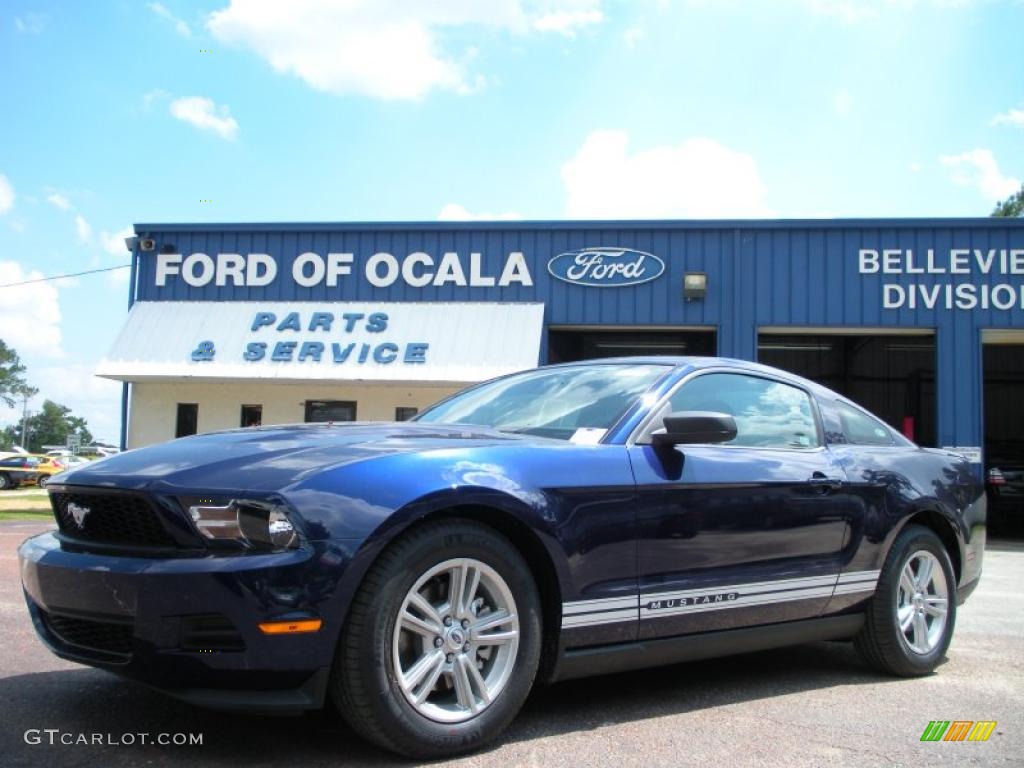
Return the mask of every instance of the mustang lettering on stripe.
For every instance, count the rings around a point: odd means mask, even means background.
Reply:
[[[635,594],[631,596],[565,602],[563,606],[562,629],[578,628],[664,617],[688,613],[768,605],[784,602],[809,599],[824,599],[839,595],[875,592],[880,570],[867,571],[852,571],[834,575],[793,578],[739,584],[706,586],[700,589]]]

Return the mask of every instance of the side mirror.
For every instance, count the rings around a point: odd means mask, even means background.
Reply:
[[[737,427],[734,419],[731,415],[715,412],[688,411],[673,413],[665,416],[663,421],[665,428],[651,434],[654,445],[671,446],[683,444],[722,443],[734,439],[737,435]]]

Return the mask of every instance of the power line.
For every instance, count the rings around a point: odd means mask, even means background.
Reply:
[[[5,284],[0,284],[0,288],[4,288],[20,286],[35,283],[58,280],[68,278],[113,271],[130,267],[130,263],[117,266],[90,270],[74,273],[63,274],[11,283]]]

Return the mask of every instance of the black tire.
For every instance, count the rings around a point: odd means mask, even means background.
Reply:
[[[931,529],[917,525],[910,525],[897,536],[885,562],[875,593],[867,608],[865,624],[855,639],[855,647],[864,659],[878,671],[902,677],[922,676],[931,673],[943,659],[952,638],[956,616],[956,581],[949,555],[940,539]],[[925,654],[913,651],[900,628],[897,616],[901,574],[909,559],[921,551],[931,553],[941,567],[947,587],[947,611],[945,625],[933,647]]]
[[[50,475],[42,475],[37,479],[37,484],[39,488],[45,488],[50,480]]]
[[[505,537],[489,527],[468,520],[446,520],[421,524],[389,545],[370,569],[352,603],[339,642],[332,671],[331,690],[336,705],[352,728],[370,741],[386,749],[414,758],[439,758],[476,750],[499,736],[518,713],[534,682],[542,645],[542,612],[538,594],[528,563]],[[503,579],[514,599],[519,625],[518,646],[507,682],[484,710],[464,722],[444,723],[430,719],[412,706],[402,691],[393,668],[393,633],[404,599],[422,576],[443,562],[458,558],[473,558],[490,567]]]
[[[10,477],[7,473],[0,473],[0,491],[9,489],[15,486],[12,481]]]

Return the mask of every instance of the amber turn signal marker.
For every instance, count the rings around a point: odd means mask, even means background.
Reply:
[[[277,621],[263,622],[258,625],[261,631],[266,634],[283,634],[313,632],[318,631],[322,625],[322,619],[302,619],[304,620],[286,621]]]

